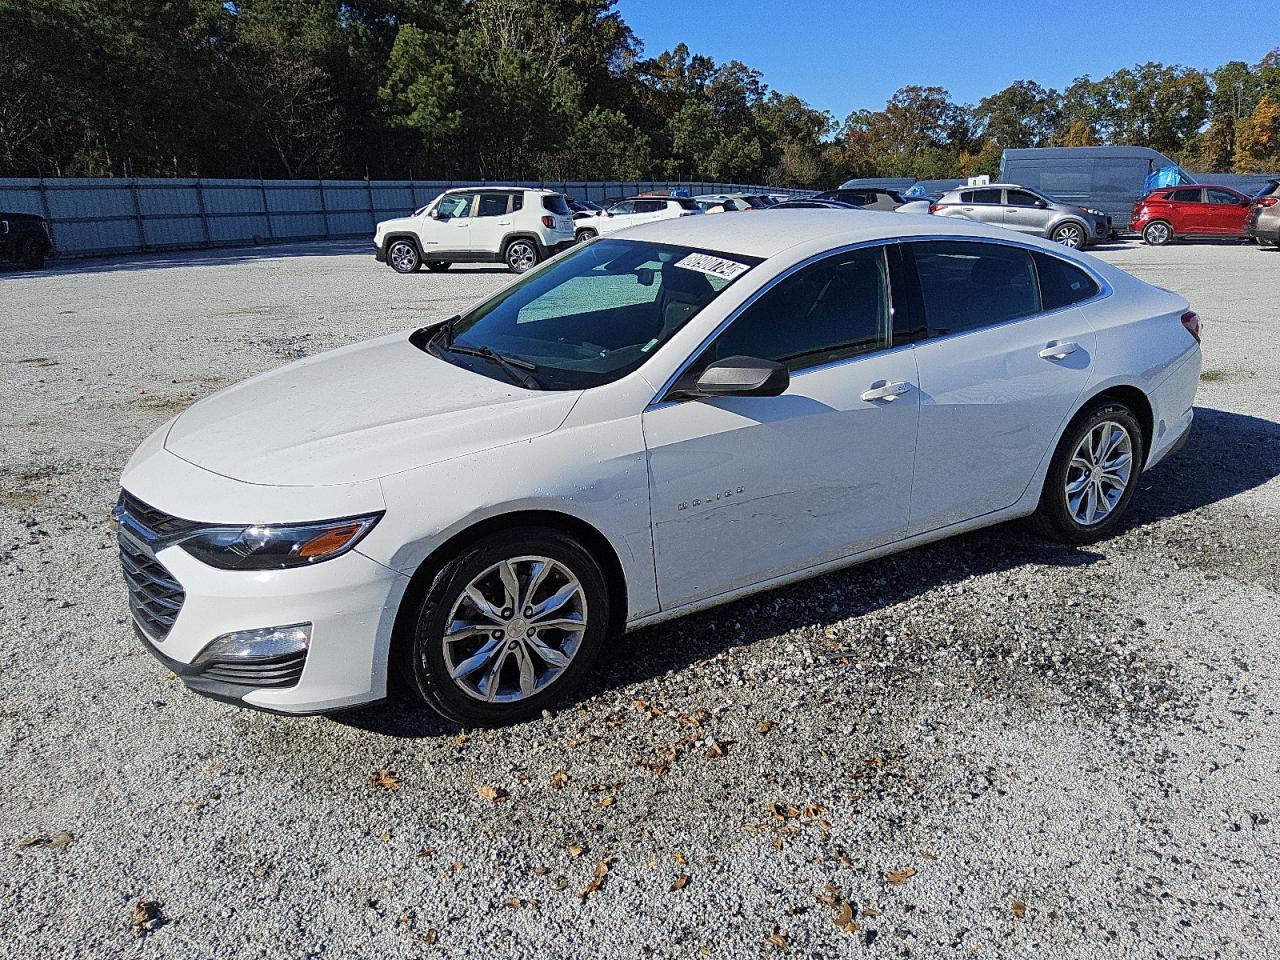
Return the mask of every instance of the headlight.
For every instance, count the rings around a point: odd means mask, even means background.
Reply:
[[[199,560],[216,568],[231,570],[269,570],[302,567],[337,557],[353,548],[383,515],[379,513],[316,523],[211,528],[200,531],[180,541],[181,547]]]

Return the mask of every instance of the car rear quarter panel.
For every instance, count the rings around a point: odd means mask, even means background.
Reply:
[[[1167,436],[1171,441],[1189,419],[1199,377],[1200,347],[1180,321],[1190,306],[1182,296],[1142,282],[1112,267],[1102,272],[1113,288],[1112,295],[1082,306],[1097,334],[1097,357],[1096,378],[1087,393],[1089,399],[1113,387],[1128,386],[1139,388],[1152,404],[1153,436],[1148,439],[1152,463]]]

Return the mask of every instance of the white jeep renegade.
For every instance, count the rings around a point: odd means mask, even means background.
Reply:
[[[410,216],[379,222],[375,232],[376,260],[388,263],[398,273],[412,273],[425,264],[429,271],[444,271],[456,262],[504,262],[514,273],[523,273],[542,260],[572,245],[575,241],[573,216],[564,196],[554,191],[516,187],[452,188]]]

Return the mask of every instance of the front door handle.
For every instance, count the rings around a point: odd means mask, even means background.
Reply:
[[[904,381],[886,383],[879,386],[874,386],[861,394],[861,400],[870,402],[879,400],[892,401],[910,391],[911,383]]]
[[[504,226],[508,226],[512,224],[513,221],[507,220],[505,221],[499,221],[497,225]]]
[[[1063,342],[1059,343],[1055,342],[1048,345],[1043,349],[1039,351],[1038,356],[1043,359],[1052,360],[1061,360],[1074,353],[1079,349],[1078,343],[1070,342]]]

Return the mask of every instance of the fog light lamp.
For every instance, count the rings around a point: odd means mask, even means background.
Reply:
[[[214,661],[258,661],[305,653],[309,646],[312,624],[307,623],[261,628],[228,633],[218,637],[208,644],[196,659],[195,663],[206,663]]]

